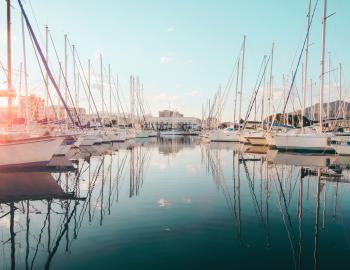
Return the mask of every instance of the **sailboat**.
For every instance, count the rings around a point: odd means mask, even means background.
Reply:
[[[327,6],[327,0],[325,0],[324,3],[323,16],[322,43],[321,66],[321,80],[320,95],[319,118],[319,128],[306,130],[303,127],[300,132],[291,131],[291,132],[276,134],[275,138],[276,142],[276,148],[281,151],[291,151],[314,152],[319,152],[323,153],[330,152],[334,152],[334,149],[331,145],[331,140],[332,134],[327,133],[323,133],[323,105],[324,83],[324,64],[325,56],[326,34]],[[309,20],[307,32],[306,41],[308,41],[309,31],[311,23],[310,19]],[[309,19],[310,17],[310,8],[309,10]],[[291,88],[291,90],[293,86],[293,82]]]
[[[246,35],[244,37],[242,45],[237,62],[236,70],[237,74],[236,81],[235,102],[234,107],[234,125],[236,125],[236,108],[238,95],[239,79],[241,79],[240,85],[240,89],[239,93],[240,97],[239,106],[239,111],[238,122],[240,122],[241,116],[242,95],[243,87],[243,75],[244,67],[245,53]],[[211,131],[210,132],[208,137],[210,141],[217,142],[241,142],[241,134],[240,130],[235,130],[234,126],[228,127],[222,130],[218,129]],[[241,64],[241,70],[239,69]],[[241,77],[239,78],[239,74]]]
[[[210,132],[209,137],[210,141],[215,142],[221,142],[219,141],[226,142],[238,142],[240,141],[240,137],[236,130],[232,127],[229,127],[222,130],[214,130]]]
[[[8,120],[7,131],[0,133],[0,168],[19,167],[31,166],[31,167],[47,165],[64,139],[61,137],[48,137],[46,136],[34,137],[29,134],[15,132],[11,132],[12,126],[12,100],[15,96],[15,90],[13,89],[12,80],[11,37],[11,0],[7,1],[7,66],[8,70],[7,75],[7,89],[0,91],[0,97],[8,97]],[[24,12],[21,2],[19,2],[21,7],[22,13],[28,26],[29,22]],[[32,31],[31,36],[35,38]],[[26,62],[24,66],[26,72]]]

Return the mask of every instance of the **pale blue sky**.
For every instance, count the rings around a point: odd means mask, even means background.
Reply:
[[[247,43],[245,72],[244,113],[254,85],[260,62],[264,54],[269,54],[273,40],[276,48],[274,73],[276,87],[282,86],[282,73],[288,73],[298,45],[304,34],[308,0],[243,0],[179,0],[175,1],[165,0],[106,0],[102,1],[84,0],[63,0],[59,1],[31,0],[41,32],[47,23],[62,53],[64,32],[68,34],[71,41],[76,44],[81,58],[85,60],[91,58],[94,62],[94,69],[98,71],[97,52],[103,52],[105,64],[110,63],[114,74],[118,73],[123,87],[124,95],[128,96],[128,80],[130,74],[139,75],[144,83],[145,93],[154,115],[161,108],[174,107],[187,115],[201,116],[201,104],[214,95],[219,83],[226,83],[244,35],[247,35]],[[328,1],[328,13],[337,12],[328,22],[327,37],[327,51],[331,51],[333,55],[332,60],[334,64],[344,63],[344,76],[346,80],[350,62],[348,31],[350,23],[347,19],[350,8],[350,2],[346,0]],[[310,74],[316,81],[320,68],[321,18],[322,4],[321,0],[312,29],[311,40],[314,44],[310,50]],[[15,8],[13,21],[15,40],[18,50],[14,49],[14,65],[19,65],[21,36],[17,3],[13,0]],[[231,93],[225,111],[225,119],[232,118],[233,96]],[[29,1],[25,0],[25,6],[36,29],[38,29],[29,5]],[[5,54],[1,53],[0,60],[5,63]],[[0,25],[3,34],[5,20]],[[31,77],[33,86],[36,80]]]

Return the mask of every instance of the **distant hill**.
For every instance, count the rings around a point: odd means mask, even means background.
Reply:
[[[330,113],[329,114],[329,119],[335,119],[350,118],[350,103],[343,101],[336,100],[338,101],[331,102],[329,108]],[[300,127],[299,121],[301,118],[301,110],[298,110],[293,113],[291,112],[283,116],[280,112],[276,114],[275,122],[282,124],[292,125],[296,127]],[[304,126],[309,126],[314,122],[318,122],[319,118],[319,103],[316,104],[305,109],[304,122]],[[327,111],[328,103],[323,103],[324,120],[328,119],[327,118]],[[270,115],[269,120],[265,119],[266,122],[271,122],[273,118],[273,115]]]
[[[343,101],[338,100],[329,103],[329,110],[330,112],[329,117],[330,119],[341,118],[350,118],[350,103]],[[308,119],[318,121],[319,117],[319,102],[311,107],[310,106],[305,109],[305,115]],[[323,103],[324,118],[327,118],[327,111],[328,103]],[[302,111],[300,110],[297,112],[299,113]]]

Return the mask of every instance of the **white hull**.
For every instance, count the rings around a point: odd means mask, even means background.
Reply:
[[[65,138],[60,137],[52,138],[48,137],[46,138],[35,138],[20,140],[9,141],[0,143],[0,167],[5,167],[40,166],[45,166],[51,159]]]
[[[213,142],[238,142],[240,141],[240,137],[238,133],[236,132],[226,132],[222,130],[216,130],[209,133],[209,140]]]
[[[325,152],[334,151],[334,148],[330,144],[330,135],[326,134],[321,134],[314,133],[312,134],[276,134],[275,137],[276,142],[276,146],[278,150],[293,151],[300,151],[321,152]]]

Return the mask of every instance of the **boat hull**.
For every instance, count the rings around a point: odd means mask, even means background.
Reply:
[[[263,136],[250,136],[246,137],[246,138],[251,145],[259,146],[263,146],[268,145],[266,138]]]
[[[226,132],[219,130],[218,131],[214,131],[209,134],[209,140],[213,142],[239,142],[240,140],[240,135],[234,132]]]
[[[322,153],[333,153],[335,152],[334,148],[330,144],[330,137],[323,134],[294,134],[290,135],[286,134],[277,134],[275,137],[276,143],[276,147],[279,151],[292,152],[299,152]]]
[[[16,140],[7,142],[0,143],[0,168],[25,167],[39,167],[44,166],[48,164],[59,147],[63,141],[63,138],[58,137],[56,138],[48,137],[50,138],[36,138],[20,140]]]

